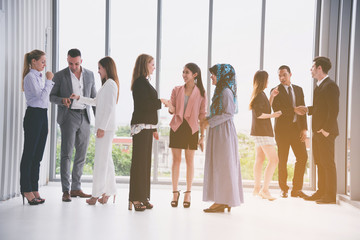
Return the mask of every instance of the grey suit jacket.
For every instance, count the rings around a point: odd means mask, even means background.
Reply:
[[[50,101],[58,105],[58,110],[57,121],[60,126],[67,117],[69,109],[62,104],[62,98],[69,98],[73,91],[70,73],[70,69],[68,67],[64,69],[55,73],[53,79],[54,83],[55,83],[50,94]],[[83,91],[83,96],[92,98],[96,98],[96,92],[94,76],[93,72],[84,68],[82,68],[84,86]],[[90,106],[86,105],[86,109],[89,122],[90,122]],[[95,107],[93,107],[94,115],[95,113]],[[71,104],[70,107],[71,109]]]

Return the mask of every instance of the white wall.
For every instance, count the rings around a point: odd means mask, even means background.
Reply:
[[[47,70],[51,70],[51,50],[52,4],[52,0],[2,0],[0,6],[2,8],[0,12],[0,200],[5,200],[15,196],[20,193],[19,180],[19,169],[23,145],[23,118],[26,108],[24,95],[21,91],[21,80],[24,54],[34,49],[39,49],[47,52]],[[49,141],[48,141],[41,166],[40,177],[40,184],[42,185],[47,183],[49,173]]]

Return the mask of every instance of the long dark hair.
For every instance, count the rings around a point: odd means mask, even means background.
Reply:
[[[114,80],[118,88],[117,95],[117,101],[118,103],[119,93],[119,81],[117,73],[116,65],[113,59],[112,58],[107,56],[107,57],[102,58],[98,63],[106,70],[107,78],[107,79],[101,79],[102,82],[102,86],[109,78],[110,79]]]
[[[24,57],[24,62],[23,71],[21,87],[22,85],[22,91],[24,91],[24,79],[26,75],[30,72],[31,64],[32,59],[35,59],[37,62],[44,54],[45,56],[45,52],[36,49],[30,52],[25,54]]]
[[[205,90],[202,82],[201,71],[197,64],[193,63],[187,63],[185,66],[185,68],[188,68],[193,74],[197,73],[197,75],[195,79],[196,80],[195,83],[198,88],[199,88],[201,96],[204,97],[205,95]]]
[[[266,86],[268,79],[268,74],[267,72],[263,70],[260,70],[255,73],[253,81],[253,91],[251,95],[251,99],[250,101],[249,108],[251,111],[253,102],[257,95],[263,91],[266,87]]]

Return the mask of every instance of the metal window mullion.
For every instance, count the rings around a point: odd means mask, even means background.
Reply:
[[[208,38],[208,54],[207,69],[209,69],[212,65],[212,42],[213,18],[213,0],[209,0],[209,19]],[[211,87],[210,73],[211,72],[207,71],[207,98],[209,103],[210,103],[210,99]],[[210,105],[211,104],[207,104],[207,109],[209,113]]]
[[[265,31],[265,25],[266,7],[266,0],[262,0],[262,7],[261,22],[261,26],[260,43],[260,59],[259,69],[262,70],[263,70],[264,64],[264,49]]]
[[[158,96],[160,96],[160,83],[161,63],[161,41],[162,21],[162,0],[158,0],[157,3],[157,27],[156,48],[156,89],[158,93]],[[158,146],[158,141],[154,141],[154,145],[153,147],[154,155],[153,153],[154,158],[153,167],[153,178],[152,182],[154,183],[158,183],[158,163],[159,159],[158,154],[159,153],[158,149],[159,145]],[[158,116],[159,116],[159,111],[157,112]]]
[[[51,105],[50,122],[50,163],[49,176],[50,182],[56,178],[55,170],[56,166],[56,158],[57,144],[56,117],[57,113],[56,112],[57,108],[56,104],[52,103]],[[53,0],[52,3],[53,14],[52,21],[52,28],[53,32],[52,43],[52,71],[54,72],[58,71],[59,66],[58,65],[58,59],[59,53],[58,55],[59,45],[58,37],[59,25],[59,0]]]
[[[110,50],[110,13],[111,0],[106,0],[105,15],[105,49],[105,56],[110,56],[111,51]]]

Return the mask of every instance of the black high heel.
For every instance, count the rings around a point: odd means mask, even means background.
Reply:
[[[31,192],[33,193],[35,197],[39,203],[39,204],[43,204],[45,201],[45,199],[41,198],[39,193],[40,192],[36,191]],[[37,195],[40,197],[36,197]]]
[[[183,204],[184,209],[185,208],[189,208],[191,203],[189,202],[191,201],[184,201]],[[190,195],[191,191],[185,191],[184,193],[184,197],[186,193],[189,193]]]
[[[36,205],[40,204],[40,203],[37,198],[34,197],[32,200],[28,200],[25,196],[24,193],[21,193],[21,194],[23,198],[23,206],[25,203],[25,198],[26,198],[30,206],[31,205]]]
[[[147,208],[145,209],[152,209],[153,208],[153,204],[151,204],[148,200],[144,202],[141,203]]]
[[[202,210],[205,212],[209,213],[224,212],[224,211],[227,207],[228,212],[232,211],[231,210],[231,207],[225,204],[222,204],[214,208],[209,207],[209,208]]]
[[[173,207],[177,207],[178,206],[178,202],[180,195],[180,191],[173,191],[173,193],[177,193],[178,194],[177,199],[176,201],[171,201],[171,206]]]
[[[37,199],[39,203],[40,204],[41,204],[45,202],[45,199],[44,199],[40,197],[37,198]]]
[[[132,202],[134,201],[129,200],[128,209],[129,210],[131,211],[132,210],[132,206],[134,206],[135,211],[144,211],[146,208],[145,204],[144,206],[142,202],[136,203]]]

